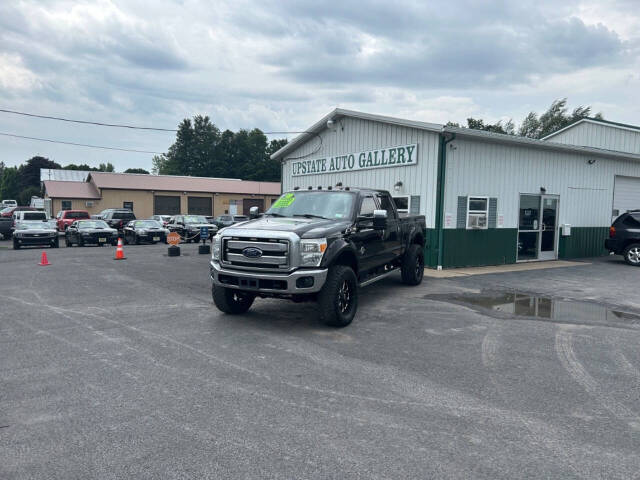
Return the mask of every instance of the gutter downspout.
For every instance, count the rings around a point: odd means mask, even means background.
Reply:
[[[446,145],[455,139],[455,134],[450,132],[445,132],[444,129],[440,136],[440,143],[438,165],[437,188],[436,211],[436,220],[437,242],[436,251],[437,249],[437,270],[442,270],[443,256],[443,239],[444,207],[444,197],[446,181]]]

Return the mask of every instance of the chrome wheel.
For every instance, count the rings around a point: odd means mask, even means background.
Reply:
[[[348,281],[344,280],[338,292],[338,306],[340,310],[343,314],[347,312],[351,307],[351,303],[352,291]]]
[[[640,263],[640,247],[636,247],[629,249],[627,253],[627,258],[630,263],[636,264]]]

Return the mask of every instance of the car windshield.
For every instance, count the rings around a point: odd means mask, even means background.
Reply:
[[[78,228],[81,229],[105,229],[110,228],[107,224],[107,223],[101,220],[94,220],[90,221],[82,221],[78,222]]]
[[[245,216],[235,216],[233,217],[234,221],[245,221],[249,218]]]
[[[220,220],[223,221],[232,221],[232,217],[230,216],[220,216]]]
[[[291,217],[300,216],[313,218],[317,217],[331,219],[337,219],[350,218],[355,197],[353,193],[349,192],[323,191],[295,191],[284,194],[272,204],[271,208],[265,213],[268,215]]]
[[[144,220],[140,221],[136,221],[133,225],[137,228],[161,228],[161,226],[158,221],[152,220]]]
[[[26,220],[46,220],[47,218],[45,213],[43,212],[25,212],[23,215],[23,219]]]
[[[72,219],[89,218],[89,214],[86,212],[67,212],[66,217],[68,219]]]
[[[46,222],[44,222],[38,221],[39,222],[30,221],[28,222],[23,222],[19,223],[16,227],[17,230],[28,230],[45,229],[49,229],[53,228]]]
[[[5,207],[0,210],[0,214],[9,213],[11,210],[12,212],[13,207]]]
[[[185,224],[186,223],[208,223],[205,216],[193,215],[188,215],[184,217]]]

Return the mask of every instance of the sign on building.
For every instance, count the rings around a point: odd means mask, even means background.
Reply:
[[[349,171],[354,171],[378,168],[390,168],[410,166],[417,164],[417,144],[412,144],[400,146],[390,147],[347,154],[337,156],[306,160],[300,160],[292,162],[292,176],[298,176]]]

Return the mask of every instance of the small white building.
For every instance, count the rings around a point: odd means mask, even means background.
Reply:
[[[455,267],[604,255],[604,243],[612,218],[626,210],[640,208],[640,128],[592,119],[584,119],[540,140],[370,114],[336,108],[272,156],[282,162],[282,191],[298,188],[338,186],[369,187],[389,190],[403,212],[426,215],[427,229],[426,263],[433,267]]]

